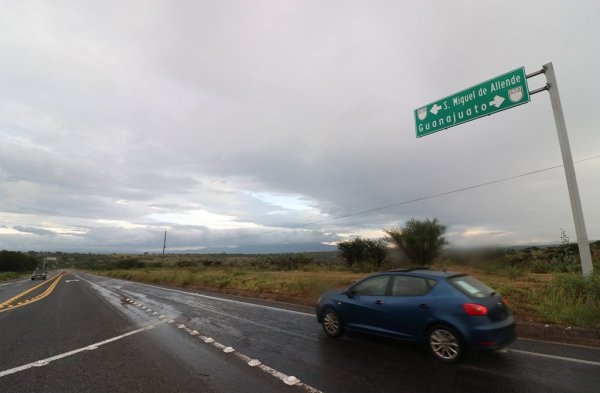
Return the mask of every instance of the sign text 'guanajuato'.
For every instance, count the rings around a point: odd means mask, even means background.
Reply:
[[[420,137],[463,123],[529,102],[530,100],[525,71],[522,67],[464,90],[422,107],[414,111],[416,124],[416,136]]]

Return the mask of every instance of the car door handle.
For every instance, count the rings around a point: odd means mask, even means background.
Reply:
[[[381,300],[376,300],[375,303],[377,305],[381,305],[385,303]]]
[[[419,308],[424,310],[429,309],[429,305],[425,304],[421,304],[420,306],[419,304]]]

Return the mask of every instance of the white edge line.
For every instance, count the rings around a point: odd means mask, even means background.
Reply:
[[[104,345],[121,339],[153,328],[163,322],[159,322],[154,324],[105,340],[104,341],[88,345],[87,346],[44,359],[0,372],[0,378],[12,374],[26,370],[33,367],[37,367],[49,364],[50,362],[74,355],[81,352],[92,350]]]
[[[151,285],[135,281],[130,281],[122,280],[110,277],[101,277],[125,282],[129,283],[133,283],[152,288],[163,290],[204,298],[239,304],[241,304],[259,308],[267,309],[284,312],[305,316],[311,317],[315,317],[315,314],[291,310],[269,306],[246,302],[230,299],[217,297],[190,292],[168,288]],[[94,285],[99,285],[94,283]]]
[[[295,314],[305,316],[312,317],[316,316],[314,314],[302,312],[275,307],[246,302],[230,299],[217,297],[201,294],[157,286],[135,281],[130,281],[122,280],[110,277],[101,277],[130,283],[136,283],[136,284],[152,288],[199,297],[250,306]],[[539,356],[565,360],[568,361],[578,361],[577,359],[569,358],[564,358],[559,356],[549,355],[539,353],[531,352],[509,349],[510,351]],[[551,342],[549,343],[571,346],[569,343],[561,343]],[[521,339],[535,341],[541,341],[524,338],[518,338]],[[594,365],[600,365],[598,362],[590,362]],[[91,282],[93,284],[99,286],[98,284]],[[589,362],[583,360],[581,362]],[[589,347],[596,349],[595,347]]]
[[[596,366],[600,366],[600,362],[591,361],[579,359],[563,357],[561,356],[545,354],[533,352],[519,350],[513,349],[508,349],[509,352],[517,353],[527,355],[541,357],[558,360],[571,362],[590,365]]]
[[[260,308],[290,313],[305,316],[313,316],[313,314],[279,308],[252,303],[217,297],[156,286],[138,282],[134,283],[152,288],[204,298],[250,306]],[[596,366],[600,366],[600,362],[571,358],[513,349],[508,349],[509,352],[552,359],[590,365]],[[33,367],[41,362],[51,361],[83,351],[87,350],[87,347],[54,357],[46,359],[13,369],[0,372],[0,377]],[[264,371],[285,382],[284,378],[288,376],[268,366],[262,364],[257,367]],[[140,329],[98,344],[92,344],[96,347],[142,331],[152,328],[159,323]],[[311,386],[298,381],[297,385],[307,390],[314,392],[320,392]],[[86,281],[101,288],[106,289],[99,285],[88,280],[84,279]],[[222,344],[213,341],[214,346],[220,347]],[[244,357],[248,357],[246,355],[238,354]],[[113,277],[108,279],[118,280]]]
[[[525,341],[537,342],[541,343],[571,347],[588,349],[593,350],[600,351],[600,347],[588,345],[580,344],[576,344],[564,342],[544,340],[526,337],[518,337],[518,340]]]
[[[24,279],[22,280],[16,281],[5,283],[0,284],[0,287],[5,286],[7,286],[23,282],[27,282],[31,280],[27,279]]]
[[[308,313],[291,310],[269,306],[262,305],[253,303],[240,301],[224,298],[217,297],[206,295],[167,288],[159,287],[143,283],[135,282],[138,284],[156,289],[160,289],[183,294],[204,298],[222,301],[232,303],[241,304],[254,307],[284,312],[305,316],[311,317],[315,317],[315,315],[311,313]]]

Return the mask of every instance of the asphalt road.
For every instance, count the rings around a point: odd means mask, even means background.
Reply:
[[[327,339],[316,322],[312,308],[220,296],[104,278],[82,273],[67,273],[61,277],[49,278],[46,283],[18,298],[14,298],[41,283],[23,280],[0,286],[0,392],[332,392],[597,392],[600,385],[600,349],[527,340],[519,340],[502,353],[472,355],[459,365],[446,365],[434,360],[419,346],[358,334],[348,334],[337,340]]]

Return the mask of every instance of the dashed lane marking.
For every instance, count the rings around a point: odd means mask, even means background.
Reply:
[[[51,357],[27,364],[0,372],[0,378],[32,368],[45,366],[54,361],[64,358],[86,351],[94,350],[99,347],[130,336],[152,329],[163,322],[159,322],[115,337],[93,344],[61,354]]]
[[[199,332],[181,323],[177,324],[175,320],[171,319],[167,320],[163,315],[156,317],[157,313],[151,315],[163,322],[165,322],[175,327],[179,330],[185,331],[192,336],[197,337],[203,342],[211,345],[221,350],[223,353],[235,355],[243,360],[250,367],[255,367],[282,381],[285,384],[289,386],[295,386],[309,393],[322,393],[321,391],[313,387],[302,382],[294,376],[287,375],[279,371],[264,364],[260,361],[256,359],[252,359],[231,347],[218,342],[212,338],[204,336]],[[123,297],[124,301],[132,304],[136,304],[142,309],[150,309],[141,303],[136,301],[130,297]],[[107,290],[99,285],[82,278],[83,280],[101,288]],[[92,344],[96,347],[102,344]]]
[[[227,353],[233,353],[238,357],[247,363],[248,366],[259,368],[284,382],[286,384],[292,386],[298,386],[311,393],[321,393],[321,391],[309,385],[304,384],[294,376],[288,376],[264,364],[259,359],[253,359],[239,352],[216,341],[212,338],[201,335],[197,330],[193,330],[182,324],[178,324],[178,328],[186,331],[190,334],[199,338],[206,344],[210,344]],[[198,297],[233,303],[242,304],[247,306],[273,310],[307,316],[313,316],[312,314],[250,303],[189,292],[155,286],[141,283],[136,283],[139,285],[162,290]],[[589,365],[596,366],[600,366],[600,362],[591,361],[533,352],[524,351],[515,349],[506,349],[506,352],[511,352],[530,356],[534,356],[557,360]],[[127,301],[135,305],[141,306],[145,308],[142,304],[134,301],[128,298]],[[167,323],[176,324],[175,320],[170,319]],[[100,287],[99,285],[90,281],[84,279],[92,284]]]

